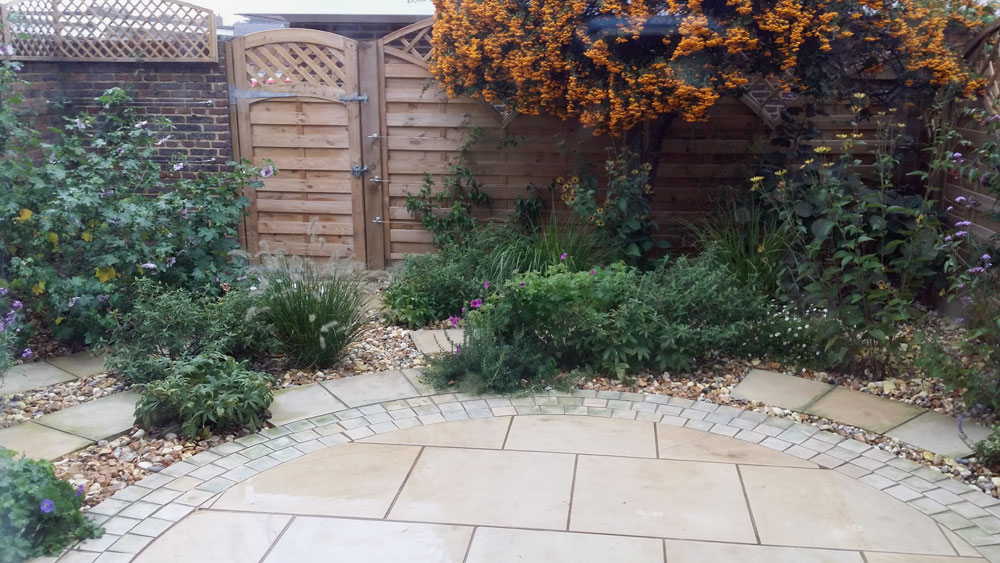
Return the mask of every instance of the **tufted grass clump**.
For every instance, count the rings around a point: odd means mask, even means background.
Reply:
[[[262,305],[274,328],[274,335],[280,343],[280,349],[297,368],[311,368],[331,366],[339,359],[345,347],[354,340],[368,319],[364,307],[367,297],[363,281],[356,271],[342,260],[335,259],[323,266],[310,259],[280,255],[268,255],[263,258],[259,274],[263,284]]]

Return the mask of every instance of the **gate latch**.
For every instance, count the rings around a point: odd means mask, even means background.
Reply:
[[[354,178],[361,178],[363,174],[367,173],[369,169],[367,165],[362,167],[360,164],[356,164],[351,168],[351,173]]]
[[[352,95],[340,95],[340,102],[362,102],[366,104],[368,103],[368,93],[362,94],[356,93]]]

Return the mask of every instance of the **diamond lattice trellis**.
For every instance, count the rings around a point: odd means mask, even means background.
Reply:
[[[251,86],[274,84],[304,84],[342,89],[347,79],[342,53],[331,47],[312,43],[290,42],[271,43],[246,49],[245,66],[247,79]]]
[[[63,60],[181,62],[214,62],[218,60],[214,16],[211,10],[173,0],[19,0],[3,6],[2,19],[5,42],[13,45],[16,60]]]
[[[383,38],[383,47],[386,53],[427,68],[433,50],[431,39],[433,19],[431,18],[406,27]]]

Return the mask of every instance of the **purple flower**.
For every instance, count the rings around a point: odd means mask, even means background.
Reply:
[[[172,135],[168,135],[156,141],[156,146],[161,146],[170,139],[172,138]]]
[[[42,512],[47,514],[52,512],[55,507],[54,501],[50,499],[44,499],[40,505],[40,509]]]
[[[1000,120],[1000,115],[996,114],[993,114],[982,121],[982,124],[988,124],[995,121]]]
[[[20,310],[23,306],[22,302],[18,300],[14,300],[11,304],[11,307],[16,310]]]
[[[464,315],[465,314],[467,310],[465,306],[464,305],[461,309],[461,311]]]
[[[944,237],[944,241],[947,242],[951,242],[953,239],[954,238],[950,235]]]
[[[567,258],[567,252],[566,254],[565,252],[561,254],[560,259],[561,260],[566,260]]]
[[[977,266],[968,269],[967,272],[971,274],[979,274],[985,272],[985,268],[983,267]]]
[[[971,222],[966,220],[967,221],[960,221],[955,223],[956,228],[957,227],[964,227],[972,225],[972,223]]]
[[[177,163],[173,165],[172,170],[175,172],[183,170],[185,168],[185,164],[183,163]]]
[[[71,127],[74,128],[81,130],[84,130],[86,127],[85,123],[82,120],[78,118],[73,121]]]
[[[971,306],[974,302],[973,298],[969,297],[968,295],[960,297],[960,303],[961,303],[963,307],[967,307]]]
[[[954,206],[948,206],[946,209],[947,212],[949,212],[953,210],[954,208]]]
[[[964,318],[960,317],[959,317],[955,319],[955,322],[958,324],[960,324],[964,322]]]
[[[81,484],[79,484],[76,490],[76,496],[78,497],[82,495],[84,491],[84,486],[81,482]]]
[[[461,353],[461,345],[456,344],[456,348],[455,353],[456,355]]]
[[[33,353],[31,349],[29,348],[25,348],[21,355],[21,358],[26,360],[31,358],[33,357]]]
[[[526,283],[525,282],[521,282],[517,285],[520,287],[526,287]]]
[[[4,287],[0,287],[0,296],[6,296],[8,293],[8,289]]]
[[[148,270],[157,269],[157,265],[151,262],[146,262],[148,263],[141,264],[141,267]]]
[[[7,44],[2,46],[2,53],[7,56],[12,56],[15,54],[15,50],[12,44]]]
[[[954,199],[955,204],[956,203],[961,203],[965,202],[967,198],[966,198],[963,196],[959,196]]]
[[[595,270],[593,269],[589,272],[591,276],[595,275]]]
[[[265,166],[261,171],[261,176],[262,178],[266,178],[270,177],[274,175],[275,171],[273,166]]]
[[[481,299],[475,299],[470,301],[470,306],[475,309],[481,308],[483,304],[483,300]]]
[[[954,152],[952,155],[952,159],[956,160],[960,160],[963,158],[963,154],[959,152]]]
[[[954,233],[954,236],[957,238],[965,237],[969,233],[966,231],[958,231]]]
[[[461,321],[461,317],[453,316],[449,316],[448,320],[451,326],[453,327],[457,327]]]
[[[490,286],[490,281],[486,281],[484,284],[484,289],[488,290]]]

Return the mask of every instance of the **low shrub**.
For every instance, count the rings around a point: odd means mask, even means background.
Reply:
[[[581,222],[560,220],[553,216],[543,224],[520,227],[507,223],[491,223],[476,231],[466,234],[462,244],[446,244],[435,254],[407,255],[402,272],[395,277],[383,295],[383,301],[394,321],[415,328],[459,314],[469,300],[487,295],[517,273],[542,270],[561,263],[571,271],[585,271],[605,263],[609,255],[602,235]]]
[[[956,347],[948,347],[931,336],[924,335],[919,343],[920,351],[914,362],[917,368],[928,376],[942,379],[949,389],[965,389],[963,399],[968,407],[996,411],[1000,410],[1000,349],[996,344],[986,343],[970,338]]]
[[[0,447],[0,563],[17,563],[33,557],[55,556],[72,541],[99,537],[101,532],[80,510],[83,504],[82,488],[75,489],[71,484],[56,477],[51,463],[43,460],[13,459],[17,453]]]
[[[739,284],[711,251],[697,257],[663,261],[657,268],[645,273],[620,263],[586,272],[571,272],[563,265],[549,268],[545,273],[528,272],[508,281],[483,303],[479,298],[471,302],[465,325],[469,338],[458,357],[443,356],[433,360],[430,372],[437,385],[452,383],[470,385],[478,390],[507,391],[544,382],[553,375],[553,369],[566,370],[581,369],[624,376],[640,369],[685,370],[710,351],[736,354],[751,351],[780,349],[778,342],[810,342],[807,335],[796,340],[783,330],[768,340],[760,324],[770,317],[774,307],[749,288]],[[511,362],[508,353],[519,356],[512,369],[498,361]],[[811,342],[800,354],[814,354],[816,345]],[[774,331],[773,320],[766,327]]]
[[[184,436],[193,437],[214,430],[241,428],[255,431],[263,427],[263,413],[274,399],[270,387],[274,380],[270,375],[249,370],[246,363],[218,353],[203,353],[190,358],[176,360],[158,359],[167,377],[145,384],[135,410],[137,424],[147,428],[178,422]]]
[[[271,322],[280,350],[298,367],[328,367],[338,360],[344,348],[354,340],[367,320],[365,306],[368,296],[361,278],[350,266],[333,261],[325,266],[317,265],[313,260],[284,256],[269,256],[265,260],[259,274],[264,285],[262,293],[262,307]]]
[[[1000,465],[1000,425],[991,427],[993,428],[987,438],[975,444],[975,452],[981,463],[991,466],[996,466]]]
[[[144,383],[165,378],[171,368],[171,362],[189,359],[206,352],[216,352],[241,359],[258,360],[265,358],[276,350],[278,345],[266,313],[259,314],[259,297],[246,285],[236,287],[221,297],[200,296],[182,289],[168,289],[154,280],[140,280],[131,290],[132,309],[121,317],[111,335],[103,341],[110,351],[107,363],[108,367],[136,383]]]
[[[18,359],[30,359],[33,354],[30,348],[23,348],[24,335],[21,330],[23,325],[22,316],[23,304],[17,300],[8,298],[8,292],[6,288],[0,287],[0,312],[4,312],[0,318],[0,378],[15,365]],[[0,379],[0,386],[2,386],[2,379]]]

